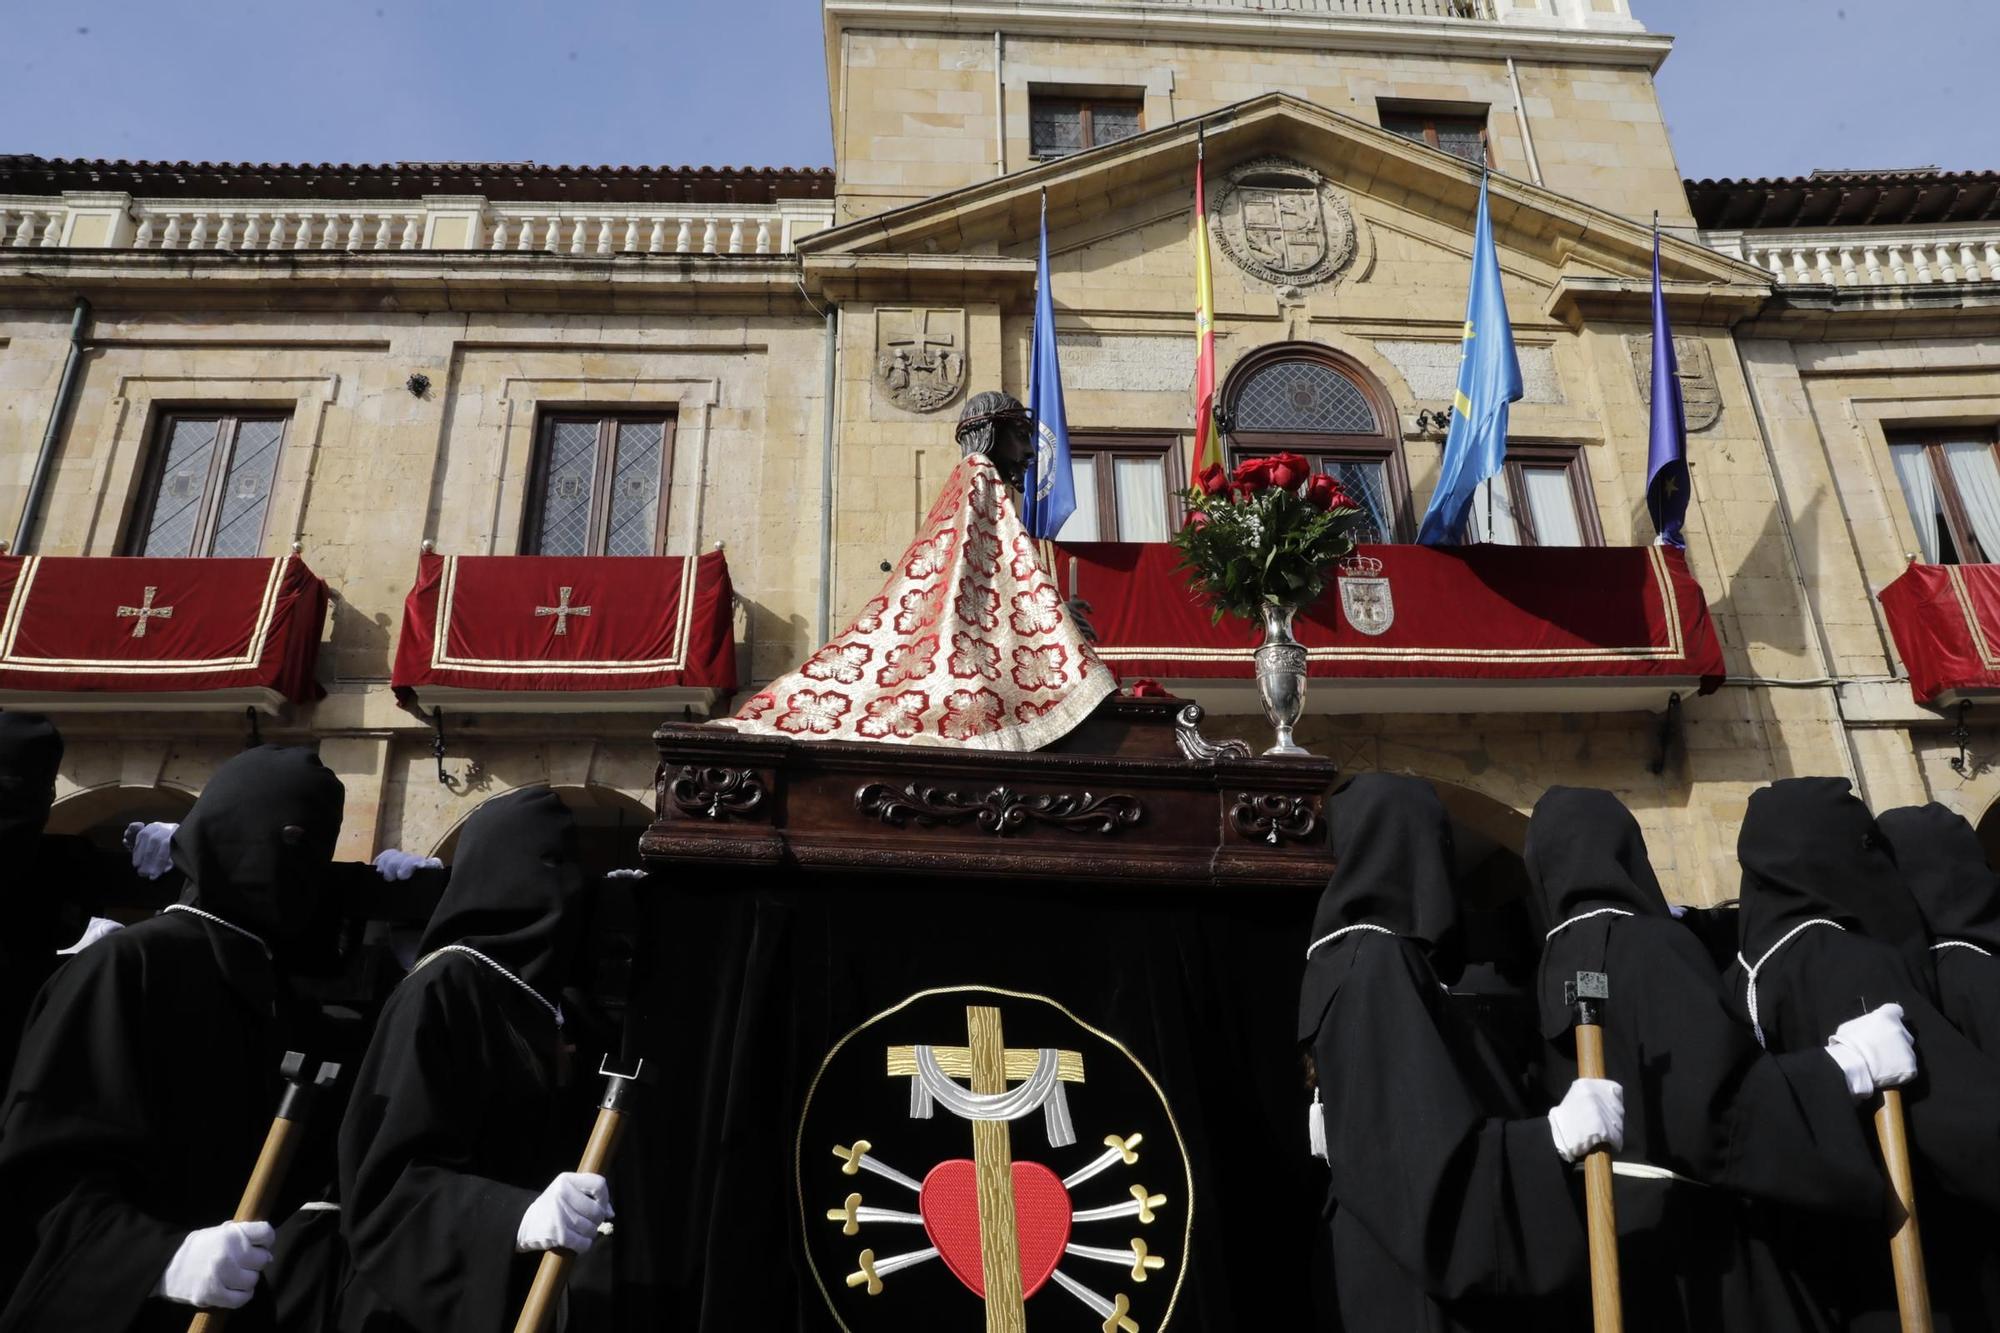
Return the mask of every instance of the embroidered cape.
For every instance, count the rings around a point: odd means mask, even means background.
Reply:
[[[990,459],[969,455],[951,473],[918,534],[881,590],[846,629],[799,667],[757,693],[728,724],[749,732],[813,739],[864,740],[1012,751],[1036,751],[1070,731],[1115,687],[1115,679],[1084,640],[1018,515],[1006,485]]]

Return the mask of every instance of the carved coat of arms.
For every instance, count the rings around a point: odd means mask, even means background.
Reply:
[[[1356,556],[1342,563],[1337,576],[1343,617],[1353,629],[1365,635],[1379,636],[1391,628],[1395,612],[1389,579],[1383,574],[1384,566],[1380,558]]]
[[[1287,159],[1268,157],[1248,161],[1230,172],[1211,206],[1211,230],[1230,259],[1251,276],[1282,287],[1314,286],[1332,280],[1352,261],[1356,250],[1356,228],[1346,200],[1318,171]]]
[[[966,318],[962,309],[882,308],[877,314],[876,383],[879,391],[895,405],[908,411],[928,413],[946,406],[958,396],[966,379]]]
[[[1688,431],[1701,431],[1715,424],[1722,412],[1721,394],[1708,344],[1697,336],[1676,335],[1673,340],[1682,391],[1685,420]],[[1653,340],[1651,333],[1629,336],[1628,344],[1643,404],[1651,410]]]

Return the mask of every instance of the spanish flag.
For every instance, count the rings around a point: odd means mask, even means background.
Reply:
[[[1195,437],[1191,460],[1190,485],[1194,485],[1205,467],[1223,464],[1223,450],[1215,432],[1212,413],[1215,389],[1215,369],[1212,278],[1204,193],[1203,141],[1198,133],[1192,232],[1191,236],[1196,280],[1195,319],[1197,338],[1195,378]]]

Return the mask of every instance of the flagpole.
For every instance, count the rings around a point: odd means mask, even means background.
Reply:
[[[1501,472],[1494,477],[1488,479],[1485,486],[1486,492],[1486,510],[1485,539],[1489,544],[1495,541],[1493,519],[1493,502],[1495,482],[1505,475],[1504,453]],[[1482,199],[1486,196],[1490,175],[1490,166],[1482,166],[1482,178],[1481,187]]]

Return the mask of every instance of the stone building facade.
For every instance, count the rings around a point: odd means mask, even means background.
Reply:
[[[824,0],[834,166],[830,172],[400,164],[386,167],[195,166],[0,158],[0,516],[22,515],[66,361],[75,298],[90,302],[86,348],[24,552],[106,556],[140,549],[175,413],[284,422],[256,551],[299,550],[336,596],[318,669],[328,697],[260,720],[266,738],[316,738],[350,791],[343,853],[442,849],[479,799],[517,785],[549,781],[617,843],[648,818],[661,699],[477,709],[449,718],[441,770],[432,725],[388,688],[398,624],[420,551],[507,555],[533,550],[557,422],[668,421],[655,552],[727,553],[741,683],[767,681],[814,649],[872,593],[956,457],[949,426],[967,392],[1026,388],[1037,228],[1045,205],[1072,434],[1103,464],[1098,537],[1159,538],[1192,434],[1191,185],[1198,151],[1215,195],[1283,189],[1318,202],[1312,255],[1220,204],[1215,291],[1219,374],[1279,362],[1340,376],[1381,409],[1363,465],[1381,486],[1383,537],[1405,540],[1435,480],[1441,443],[1429,417],[1450,402],[1482,156],[1527,391],[1511,431],[1572,496],[1548,533],[1615,547],[1647,544],[1645,379],[1654,214],[1691,413],[1688,553],[1722,642],[1729,677],[1713,694],[1604,709],[1574,694],[1497,682],[1354,711],[1327,682],[1299,737],[1352,770],[1381,768],[1433,778],[1472,830],[1517,850],[1527,810],[1549,784],[1608,786],[1636,810],[1670,891],[1694,903],[1734,896],[1734,838],[1749,791],[1778,776],[1846,772],[1878,807],[1936,797],[1980,820],[2000,789],[1976,755],[2000,750],[2000,733],[1974,727],[1963,773],[1951,714],[1913,704],[1873,595],[1920,547],[1889,450],[1910,431],[1946,425],[1991,441],[2000,413],[2000,365],[1990,347],[2000,271],[1992,180],[1941,177],[1957,202],[1940,214],[1923,176],[1898,217],[1823,215],[1789,200],[1882,183],[1682,182],[1651,80],[1672,45],[1608,0],[1055,0],[1033,7],[920,0]],[[71,737],[54,827],[74,832],[177,811],[245,735],[242,712],[78,700],[44,701]],[[1884,228],[1929,259],[1865,257]],[[1265,723],[1237,712],[1209,728],[1255,738]]]

